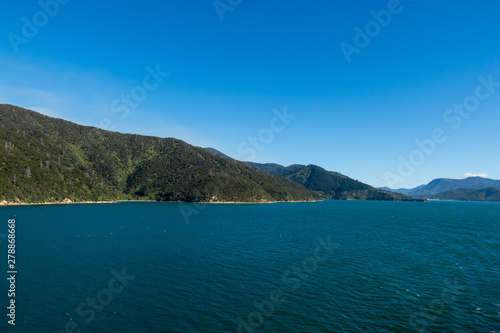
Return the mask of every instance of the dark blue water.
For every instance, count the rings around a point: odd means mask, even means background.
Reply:
[[[6,233],[7,218],[15,215],[17,227],[16,327],[7,326],[6,310],[2,310],[0,330],[18,332],[170,332],[500,332],[500,204],[443,202],[418,203],[325,201],[327,202],[259,205],[200,205],[166,203],[134,203],[8,207],[0,207],[1,232]],[[0,293],[1,309],[7,306],[7,281],[3,278]],[[6,238],[1,238],[1,258],[7,258]]]

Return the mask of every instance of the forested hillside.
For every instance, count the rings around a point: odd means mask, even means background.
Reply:
[[[319,199],[318,195],[290,180],[257,170],[240,162],[223,158],[218,155],[176,139],[116,133],[45,116],[35,112],[14,106],[2,104],[0,110],[0,200],[27,202],[61,201],[67,198],[73,201],[100,201],[122,199],[145,199],[175,201],[226,201],[263,202]]]
[[[332,172],[315,165],[293,165],[286,167],[276,164],[263,164],[247,162],[249,165],[261,170],[285,177],[307,188],[320,194],[326,199],[341,199],[364,200],[404,201],[421,201],[402,194],[380,190],[336,172]]]

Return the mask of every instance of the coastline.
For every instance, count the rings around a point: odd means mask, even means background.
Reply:
[[[47,202],[35,203],[15,202],[5,201],[0,201],[0,207],[5,206],[22,206],[41,205],[51,205],[72,204],[93,204],[116,203],[120,201],[88,201],[74,202],[68,199],[67,200],[56,202]]]
[[[201,202],[197,202],[200,204],[263,204],[284,203],[310,203],[322,201],[324,200],[304,200],[302,201],[274,201],[254,202],[249,202],[229,201],[217,201]]]
[[[44,205],[58,205],[81,204],[109,204],[125,202],[159,202],[182,203],[195,203],[200,204],[223,205],[232,205],[236,204],[255,205],[265,204],[284,203],[312,203],[324,201],[326,199],[316,200],[288,201],[267,201],[253,202],[231,201],[216,201],[196,202],[174,201],[167,201],[145,200],[122,200],[100,201],[84,201],[74,202],[70,199],[66,199],[62,201],[48,202],[33,203],[17,202],[5,201],[7,200],[0,201],[0,207],[21,206]],[[417,200],[411,202],[427,202],[431,200],[418,200]],[[431,201],[451,201],[449,200],[433,200]],[[364,201],[362,200],[351,200],[354,201]]]
[[[69,199],[62,200],[64,201],[49,202],[33,203],[17,202],[5,201],[7,200],[0,201],[0,207],[17,206],[47,205],[58,205],[81,204],[108,204],[124,202],[169,202],[167,201],[143,200],[123,200],[101,201],[86,201],[74,202]],[[305,203],[310,202],[317,202],[323,200],[316,200],[312,201],[277,201],[255,202],[246,202],[232,201],[218,202],[214,201],[206,202],[196,202],[199,204],[261,204],[284,203],[297,203],[301,202]],[[172,203],[192,203],[188,202],[176,201]]]

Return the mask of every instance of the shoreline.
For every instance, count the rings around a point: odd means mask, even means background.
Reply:
[[[69,199],[62,200],[64,201],[50,202],[31,203],[21,202],[13,202],[4,200],[0,202],[0,207],[21,206],[46,205],[59,205],[82,204],[109,204],[127,202],[154,202],[177,203],[194,203],[198,204],[225,205],[232,205],[236,204],[253,205],[267,204],[282,203],[313,203],[325,201],[325,199],[319,200],[288,201],[266,201],[252,202],[230,201],[215,201],[197,202],[175,201],[167,201],[145,200],[122,200],[100,201],[83,201],[75,202]],[[453,201],[451,200],[427,200],[420,200],[408,201],[409,202],[418,202],[441,201]],[[370,200],[345,200],[348,201],[372,201]],[[375,200],[385,202],[387,201],[381,200]],[[335,200],[338,201],[345,201],[343,200]]]
[[[159,202],[182,203],[187,203],[210,204],[261,204],[284,203],[298,203],[317,202],[323,200],[307,201],[277,201],[255,202],[240,202],[236,201],[218,202],[194,202],[172,201],[166,201],[144,200],[123,200],[101,201],[84,201],[74,202],[69,199],[65,199],[64,201],[35,203],[15,202],[5,201],[7,200],[0,201],[0,207],[21,206],[46,205],[59,205],[82,204],[109,204],[125,202]]]
[[[145,200],[122,200],[100,201],[84,201],[74,202],[69,199],[64,199],[66,200],[55,202],[27,203],[23,202],[13,202],[4,200],[0,202],[0,207],[22,206],[45,205],[59,205],[82,204],[109,204],[127,202],[154,202],[177,203],[189,203],[219,205],[232,205],[236,204],[253,205],[267,204],[282,203],[312,203],[325,201],[325,199],[321,200],[286,201],[243,202],[239,201],[217,201],[197,202],[175,201],[167,201]],[[408,201],[411,202],[429,202],[426,200],[416,200],[414,201]],[[449,201],[447,200],[432,200],[435,201]],[[351,201],[363,201],[363,200],[353,200]],[[364,200],[365,202],[370,200]],[[344,201],[342,200],[336,200],[339,201]]]
[[[264,204],[283,203],[310,203],[322,201],[324,200],[305,200],[303,201],[275,201],[255,202],[241,202],[237,201],[217,202],[198,202],[196,203],[203,204]]]
[[[70,200],[68,201],[64,200],[66,201],[58,202],[49,202],[33,203],[17,202],[1,201],[0,203],[0,207],[5,206],[22,206],[41,205],[59,205],[80,204],[105,204],[116,203],[120,201],[86,201],[74,202]]]

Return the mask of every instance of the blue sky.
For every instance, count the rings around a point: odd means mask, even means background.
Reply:
[[[466,174],[484,174],[500,179],[499,129],[500,81],[500,27],[497,23],[500,2],[489,0],[479,2],[408,0],[394,1],[285,1],[265,2],[229,0],[212,1],[112,1],[42,0],[42,5],[36,1],[8,2],[3,5],[4,16],[0,23],[0,103],[9,103],[82,124],[113,129],[122,132],[178,138],[195,145],[214,147],[237,159],[286,164],[315,164],[376,186],[413,187],[440,177],[456,178]],[[465,101],[472,111],[448,112],[450,108]],[[345,49],[356,51],[346,57]],[[416,140],[427,145],[417,146]]]

